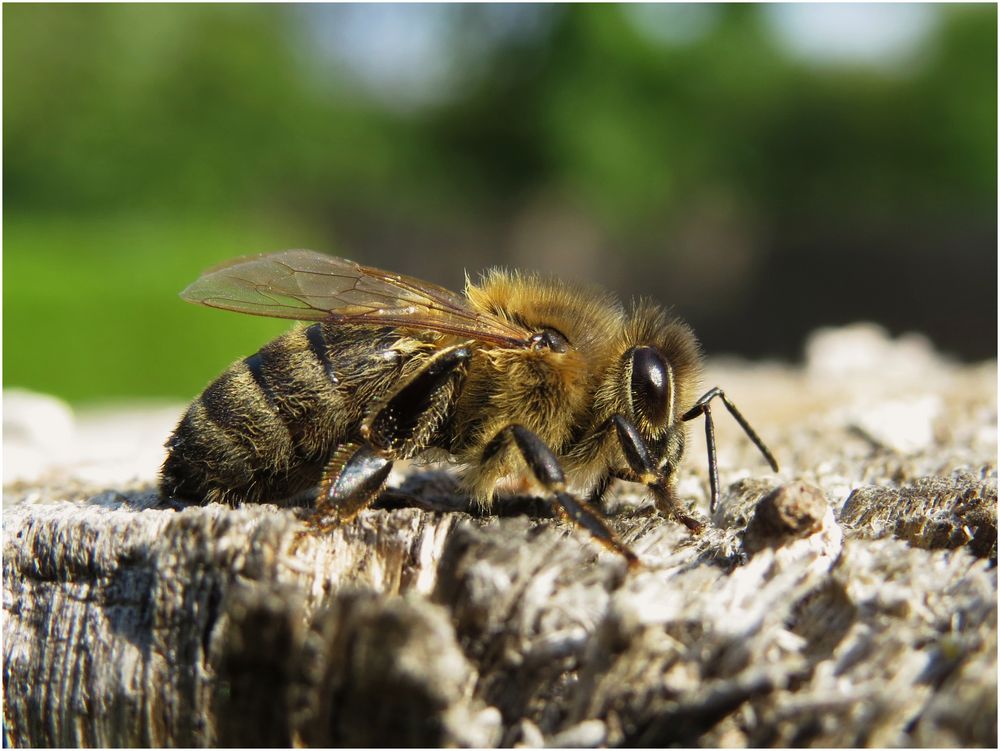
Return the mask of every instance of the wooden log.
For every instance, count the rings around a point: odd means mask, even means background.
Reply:
[[[644,560],[638,572],[526,498],[509,505],[504,516],[475,513],[445,474],[417,468],[393,479],[394,493],[345,528],[320,536],[302,525],[307,510],[268,506],[178,508],[162,502],[146,477],[101,491],[71,466],[5,487],[3,575],[4,741],[8,746],[495,746],[502,745],[885,746],[996,746],[996,365],[958,367],[933,357],[912,371],[828,374],[815,354],[805,368],[720,368],[713,372],[768,440],[784,467],[771,475],[739,435],[719,423],[723,502],[703,534],[696,537],[654,513],[643,494],[619,487],[610,522]],[[703,447],[692,441],[680,491],[706,510]],[[868,418],[895,405],[914,405],[919,424],[901,429]]]

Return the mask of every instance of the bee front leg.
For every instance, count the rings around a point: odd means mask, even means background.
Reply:
[[[668,460],[663,468],[658,468],[644,439],[634,424],[622,415],[617,414],[610,417],[604,427],[608,431],[614,431],[630,472],[618,473],[621,478],[630,481],[644,484],[652,491],[656,508],[667,517],[682,524],[694,533],[700,532],[703,527],[702,523],[687,514],[677,501],[670,478],[670,471],[679,457],[683,442],[677,444],[677,458]]]
[[[428,448],[441,426],[451,414],[466,374],[472,350],[465,344],[438,351],[407,380],[375,405],[360,428],[362,440],[346,444],[338,448],[326,467],[317,498],[317,517],[321,520],[332,520],[333,525],[347,523],[375,500],[383,487],[395,460],[409,458]]]
[[[623,556],[631,569],[639,565],[639,559],[598,516],[585,504],[566,491],[565,475],[556,456],[540,437],[522,425],[514,424],[503,429],[484,447],[481,460],[485,464],[498,459],[501,455],[513,447],[517,448],[534,477],[552,496],[554,508],[560,515],[586,530],[600,543]]]

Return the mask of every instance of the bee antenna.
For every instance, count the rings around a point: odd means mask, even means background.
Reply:
[[[768,462],[774,472],[778,472],[779,468],[776,459],[743,415],[719,387],[714,387],[700,397],[693,407],[682,416],[682,421],[689,421],[704,413],[706,420],[706,436],[708,453],[711,495],[710,510],[713,514],[719,502],[718,475],[717,459],[714,435],[714,426],[711,414],[709,402],[716,397],[720,397],[727,409]]]

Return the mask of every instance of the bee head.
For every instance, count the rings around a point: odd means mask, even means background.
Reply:
[[[621,331],[617,349],[620,355],[607,371],[604,384],[597,394],[596,405],[601,420],[617,412],[631,419],[647,439],[654,440],[662,436],[682,412],[689,407],[699,381],[701,358],[697,340],[688,326],[656,304],[641,300],[629,314]]]

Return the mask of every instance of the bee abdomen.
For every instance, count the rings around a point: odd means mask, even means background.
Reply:
[[[167,445],[169,453],[162,472],[162,491],[174,497],[202,501],[282,500],[317,483],[324,460],[346,429],[333,382],[329,345],[318,327],[294,331],[269,343],[253,355],[233,364],[196,399],[181,421]]]

